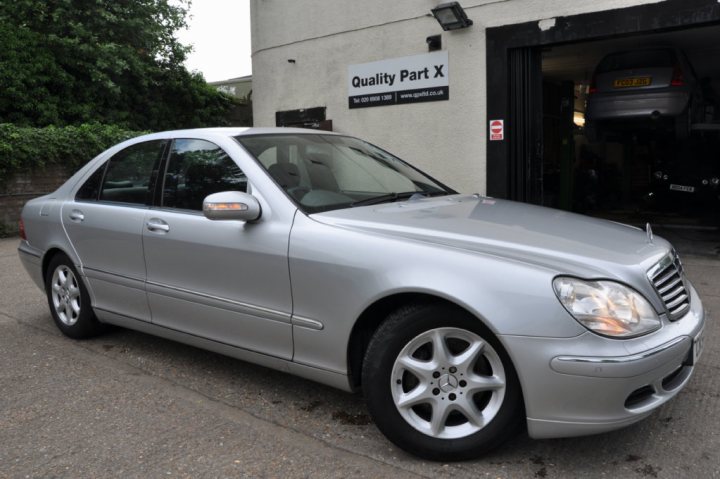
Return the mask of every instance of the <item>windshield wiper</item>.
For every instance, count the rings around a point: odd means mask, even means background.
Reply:
[[[406,199],[416,194],[423,194],[422,192],[414,191],[408,191],[399,193],[395,192],[381,195],[360,200],[351,203],[349,206],[353,207],[377,204],[385,202],[389,202],[396,201],[402,199]]]
[[[369,205],[395,201],[403,199],[417,199],[414,197],[421,198],[443,196],[451,194],[450,192],[438,190],[440,191],[410,191],[398,193],[394,192],[360,200],[350,203],[350,207]]]

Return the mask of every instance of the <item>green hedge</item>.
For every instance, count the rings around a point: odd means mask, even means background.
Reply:
[[[146,133],[123,129],[114,125],[86,124],[78,126],[33,128],[29,127],[19,127],[12,124],[2,123],[0,127],[0,187],[9,179],[19,173],[31,172],[52,165],[64,166],[70,174],[100,153],[111,146],[122,141]]]

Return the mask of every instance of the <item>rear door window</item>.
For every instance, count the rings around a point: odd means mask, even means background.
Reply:
[[[104,201],[151,206],[153,196],[154,184],[165,147],[167,142],[163,139],[135,144],[114,155],[110,160],[105,174],[99,200]]]

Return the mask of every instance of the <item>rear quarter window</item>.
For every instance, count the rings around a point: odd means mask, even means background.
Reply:
[[[613,71],[629,70],[640,68],[672,68],[677,62],[676,56],[673,50],[663,49],[657,50],[643,50],[613,53],[607,56],[602,60],[597,69],[597,73],[605,73]]]
[[[85,201],[90,201],[97,200],[99,195],[101,185],[107,162],[104,162],[102,166],[97,169],[85,182],[76,193],[76,200]]]

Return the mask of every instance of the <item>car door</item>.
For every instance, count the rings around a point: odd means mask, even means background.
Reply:
[[[156,176],[167,141],[155,140],[135,144],[119,151],[93,173],[78,190],[73,201],[64,203],[62,209],[62,221],[69,238],[79,257],[93,297],[93,305],[100,312],[109,312],[146,321],[151,320],[145,292],[145,265],[143,253],[142,236],[145,214],[152,202]]]
[[[162,184],[162,197],[159,207],[146,212],[143,236],[147,278],[148,299],[152,314],[152,322],[158,325],[227,344],[286,359],[292,358],[292,330],[290,322],[292,307],[287,256],[290,224],[268,215],[253,223],[238,221],[211,221],[202,214],[202,202],[207,195],[222,191],[248,191],[248,179],[232,158],[216,144],[202,139],[176,139],[172,143]]]

